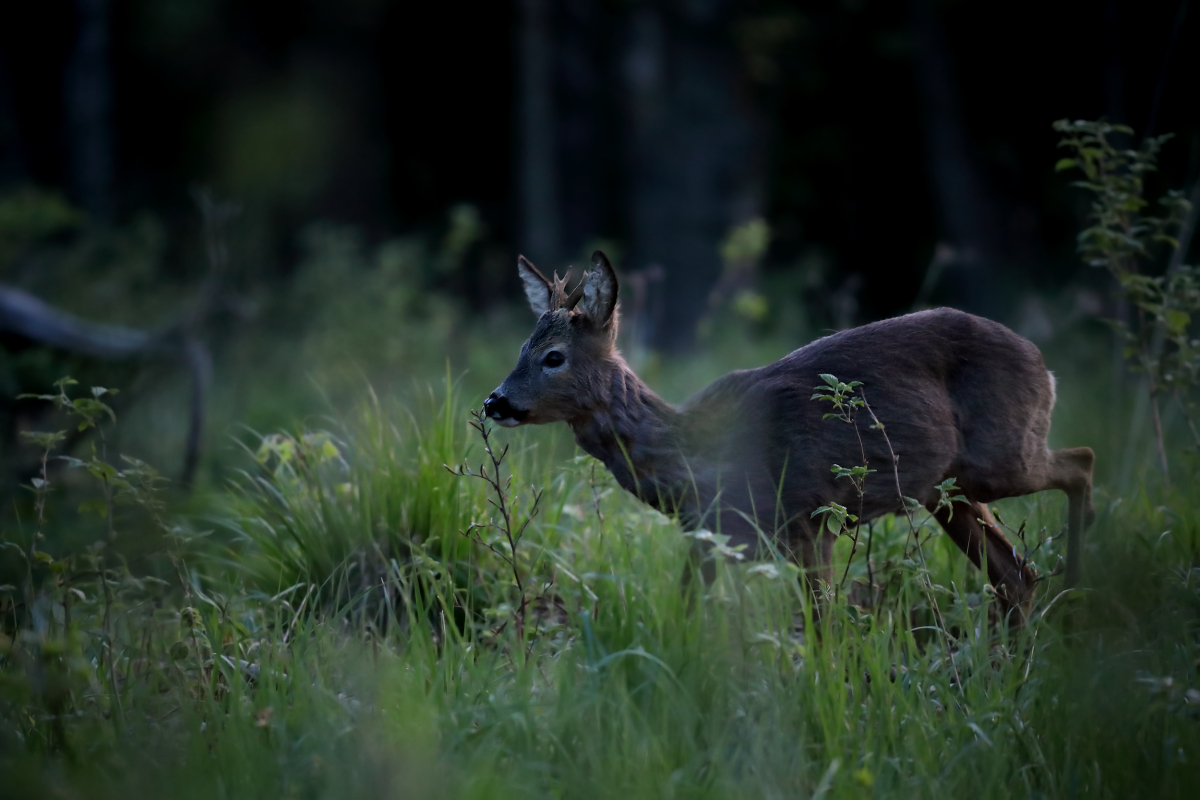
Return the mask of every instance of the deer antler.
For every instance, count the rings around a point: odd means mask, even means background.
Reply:
[[[567,281],[565,277],[560,279],[556,270],[553,274],[553,280],[551,301],[550,308],[555,309],[562,308],[566,306],[568,299],[565,289]]]
[[[584,292],[584,287],[590,274],[589,272],[585,272],[576,287],[568,298],[566,298],[564,306],[567,310],[572,310],[583,296]]]

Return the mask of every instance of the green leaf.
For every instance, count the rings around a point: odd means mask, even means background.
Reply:
[[[1174,334],[1180,333],[1186,330],[1191,321],[1191,316],[1186,312],[1177,309],[1173,309],[1166,312],[1165,317],[1168,329]]]
[[[67,431],[62,431],[48,432],[22,431],[21,437],[32,444],[44,450],[50,450],[66,439]]]
[[[85,417],[90,421],[105,415],[109,417],[111,421],[116,422],[115,414],[109,406],[95,399],[81,398],[71,401],[75,413]]]
[[[102,499],[93,499],[81,503],[78,508],[79,513],[83,514],[87,514],[91,513],[103,518],[107,516],[108,508],[107,503]]]
[[[115,467],[105,462],[93,459],[87,466],[89,471],[93,476],[102,481],[110,481],[117,477],[119,474]]]

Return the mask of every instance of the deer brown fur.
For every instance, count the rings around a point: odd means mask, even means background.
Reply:
[[[988,577],[1004,604],[1022,620],[1034,595],[1036,576],[996,524],[986,503],[1049,489],[1063,490],[1069,499],[1067,583],[1077,581],[1082,532],[1093,516],[1091,496],[1093,453],[1089,447],[1050,451],[1046,443],[1056,386],[1037,347],[998,323],[945,307],[881,321],[821,338],[770,365],[728,373],[677,408],[662,400],[631,371],[616,348],[618,282],[608,260],[598,251],[578,288],[568,297],[563,280],[548,281],[522,256],[517,266],[538,321],[511,374],[485,402],[485,413],[503,426],[566,421],[582,449],[605,463],[621,486],[658,510],[677,515],[686,530],[711,529],[756,552],[765,533],[801,561],[811,580],[831,582],[832,537],[811,514],[833,501],[856,511],[860,501],[850,481],[836,479],[829,466],[867,463],[882,476],[866,482],[860,522],[902,510],[887,444],[880,432],[821,418],[830,408],[810,399],[822,373],[862,382],[861,390],[890,437],[902,492],[935,511],[941,482],[953,477],[970,504],[955,503],[937,517],[954,541],[978,567],[986,560]]]

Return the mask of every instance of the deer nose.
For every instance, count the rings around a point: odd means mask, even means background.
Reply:
[[[496,392],[492,392],[482,405],[484,414],[502,424],[510,426],[521,423],[529,413],[525,410],[519,409],[513,407],[507,397],[501,395]]]
[[[494,390],[485,400],[483,406],[483,411],[485,415],[494,417],[496,413],[499,397]]]

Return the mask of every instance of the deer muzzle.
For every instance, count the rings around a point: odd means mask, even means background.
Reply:
[[[485,401],[483,407],[484,413],[498,424],[505,427],[514,427],[520,424],[528,415],[528,411],[515,408],[511,405],[508,399],[493,391]]]

